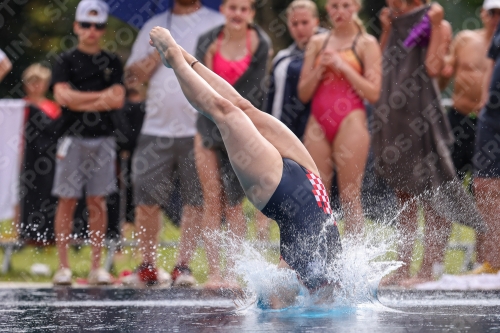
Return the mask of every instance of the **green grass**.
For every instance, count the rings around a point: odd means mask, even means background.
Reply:
[[[47,282],[52,281],[50,277],[33,276],[30,272],[31,266],[36,263],[40,263],[48,265],[53,273],[58,267],[57,253],[54,246],[39,247],[25,246],[20,251],[16,251],[12,257],[10,271],[6,274],[0,274],[0,281],[19,282]],[[86,245],[79,247],[71,247],[69,253],[70,265],[75,278],[86,278],[90,270],[90,247]],[[140,256],[134,248],[125,247],[115,256],[112,273],[117,276],[124,271],[133,271],[140,263]],[[198,248],[190,265],[196,279],[201,283],[206,282],[208,269],[205,252],[202,248]],[[177,248],[167,247],[161,247],[158,252],[157,265],[170,272],[176,263],[177,253]],[[179,241],[181,231],[166,218],[159,238],[164,241]],[[255,240],[257,234],[254,219],[255,212],[253,206],[246,201],[244,205],[244,212],[248,221],[248,240]],[[16,235],[11,221],[0,221],[0,240],[11,239]],[[279,241],[279,228],[273,221],[270,227],[270,240]],[[269,261],[277,263],[279,259],[279,253],[275,251],[265,251],[264,255]],[[0,247],[0,263],[4,258],[4,252]],[[127,238],[132,239],[134,234],[129,234]]]
[[[4,275],[0,274],[0,281],[48,282],[51,278],[31,275],[30,270],[31,266],[36,263],[42,263],[48,265],[53,273],[58,268],[57,254],[54,246],[40,247],[26,246],[13,254],[10,271]],[[74,276],[83,278],[88,275],[90,268],[90,246],[81,246],[80,248],[72,247],[69,252],[70,263]],[[139,255],[134,248],[124,247],[120,254],[115,256],[112,274],[117,275],[126,270],[132,271],[140,262]],[[205,252],[202,248],[198,248],[190,265],[197,280],[201,283],[206,282],[208,269]],[[461,251],[455,251],[447,250],[445,257],[445,272],[449,274],[459,273],[465,254]],[[158,265],[170,272],[175,264],[177,254],[177,248],[160,248],[158,252]],[[452,242],[474,243],[474,236],[472,229],[454,224],[450,240]],[[254,221],[255,212],[251,204],[245,201],[244,210],[248,223],[248,240],[256,240],[256,227]],[[180,236],[180,230],[169,221],[165,219],[160,239],[167,241],[177,241]],[[418,240],[415,245],[414,256],[411,268],[413,275],[417,272],[421,264],[423,249],[422,243]],[[2,221],[0,225],[0,239],[15,237],[11,221]],[[270,241],[279,241],[279,229],[274,221],[270,229]],[[279,256],[278,251],[266,251],[265,256],[269,261],[277,263]],[[380,260],[396,260],[396,251],[390,251]],[[395,231],[389,228],[386,235],[380,235],[382,241],[392,238]],[[379,227],[376,223],[366,222],[366,233]],[[0,249],[0,262],[3,262],[4,252]],[[419,228],[423,229],[423,218],[421,217],[419,223]],[[342,234],[343,226],[341,221],[338,226]]]

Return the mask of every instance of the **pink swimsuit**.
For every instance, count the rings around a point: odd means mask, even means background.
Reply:
[[[321,127],[327,140],[331,143],[335,137],[343,120],[351,113],[358,110],[365,110],[363,100],[356,92],[349,81],[343,76],[330,71],[326,71],[322,80],[319,84],[312,99],[311,109],[312,115]],[[363,73],[363,65],[355,50],[356,43],[360,35],[358,34],[355,39],[351,48],[337,51],[342,58],[359,73]],[[324,44],[323,49],[325,49],[329,36]],[[316,61],[319,62],[319,56]]]
[[[234,85],[237,81],[245,72],[249,67],[252,59],[251,46],[250,29],[247,29],[247,53],[242,59],[238,60],[229,60],[222,56],[220,52],[220,48],[223,38],[223,33],[220,34],[217,40],[217,49],[213,57],[213,61],[212,70],[221,77],[226,80],[229,84]]]

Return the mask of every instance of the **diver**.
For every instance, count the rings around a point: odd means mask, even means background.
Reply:
[[[337,281],[330,281],[328,273],[341,249],[340,239],[337,225],[331,211],[327,192],[319,176],[318,170],[312,158],[298,138],[283,124],[272,116],[257,109],[228,83],[203,65],[194,57],[181,48],[172,37],[168,30],[160,27],[154,27],[150,33],[150,45],[154,46],[159,53],[164,65],[173,69],[184,94],[193,107],[213,121],[223,135],[223,139],[231,164],[248,199],[266,216],[276,221],[280,229],[280,261],[277,267],[291,269],[295,271],[299,280],[309,291],[314,292],[334,286]],[[286,292],[273,298],[270,307],[275,308],[286,307],[292,298]]]

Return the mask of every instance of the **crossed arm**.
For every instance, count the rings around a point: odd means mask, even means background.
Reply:
[[[9,73],[12,68],[12,64],[8,58],[6,57],[1,61],[0,62],[0,83],[4,77]]]
[[[72,89],[68,83],[57,83],[54,87],[54,96],[56,101],[60,104],[69,108],[70,110],[78,112],[93,111],[109,111],[122,108],[123,107],[125,95],[125,90],[123,86],[119,84],[115,84],[108,88],[100,91],[92,92],[84,92]]]

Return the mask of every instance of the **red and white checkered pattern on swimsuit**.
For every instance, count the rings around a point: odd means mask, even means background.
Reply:
[[[313,187],[312,191],[315,197],[319,207],[323,209],[326,214],[333,214],[331,209],[328,195],[326,190],[320,178],[313,173],[307,170],[307,177],[310,181]]]

